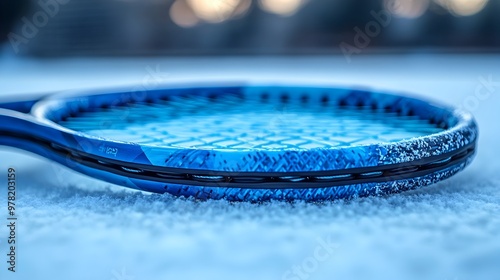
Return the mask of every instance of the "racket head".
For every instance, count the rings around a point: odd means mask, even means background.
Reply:
[[[73,157],[63,160],[72,168],[114,182],[144,190],[194,196],[200,198],[225,198],[231,200],[299,199],[318,200],[395,192],[433,183],[450,176],[464,168],[471,161],[478,128],[471,115],[436,103],[404,95],[349,88],[245,85],[225,86],[175,86],[154,90],[77,93],[54,96],[35,104],[32,113],[39,127],[37,137],[51,140],[51,149],[59,149],[67,154],[90,157],[97,161],[97,166],[90,166]],[[395,170],[413,168],[415,163],[434,164],[441,161],[445,163],[429,172],[406,172],[400,177]],[[140,175],[151,170],[166,177],[171,183],[159,182]],[[123,172],[109,172],[99,166],[99,161],[106,165],[119,164]],[[468,153],[459,161],[449,163],[447,155],[456,155],[464,151]],[[192,183],[174,180],[180,173],[190,178]],[[356,179],[349,184],[349,176]],[[387,171],[394,173],[387,177]]]

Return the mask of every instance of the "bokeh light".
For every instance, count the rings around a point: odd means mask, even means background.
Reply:
[[[447,9],[451,13],[457,16],[471,16],[480,12],[485,7],[489,0],[435,0],[436,3]]]
[[[233,16],[234,17],[236,18],[244,15],[249,11],[252,3],[252,0],[241,0],[240,3],[235,10]]]
[[[422,16],[427,10],[430,4],[430,0],[384,0],[384,6],[387,11],[393,14],[398,17],[413,19]]]
[[[302,0],[259,0],[259,6],[265,11],[283,16],[290,16],[296,13],[299,9],[304,3],[306,1]]]
[[[170,9],[170,17],[175,24],[182,27],[192,27],[196,25],[199,21],[198,17],[195,15],[191,8],[187,4],[184,0],[176,0],[172,5]]]
[[[237,10],[242,1],[243,0],[187,0],[187,2],[197,16],[201,19],[212,23],[225,21],[233,16]]]

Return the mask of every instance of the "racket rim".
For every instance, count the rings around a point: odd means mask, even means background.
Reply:
[[[455,151],[416,161],[379,166],[321,171],[287,172],[232,172],[163,167],[143,165],[109,159],[72,150],[66,147],[57,147],[53,143],[40,141],[23,137],[5,136],[12,141],[20,140],[45,151],[45,157],[55,160],[70,168],[76,163],[94,170],[108,172],[122,177],[161,183],[227,188],[268,189],[313,189],[329,187],[336,187],[359,184],[382,183],[401,180],[407,180],[429,175],[467,163],[475,156],[477,151],[476,143],[471,143]],[[251,182],[243,182],[241,178],[259,179],[259,181]],[[195,177],[211,177],[220,177],[220,180],[201,179]],[[57,159],[65,158],[64,163]],[[335,177],[330,179],[325,177]],[[380,173],[371,175],[371,173]]]
[[[211,148],[183,147],[164,146],[155,144],[141,143],[132,142],[92,135],[85,132],[74,130],[63,126],[54,121],[47,118],[47,113],[52,106],[57,106],[62,101],[66,101],[76,98],[85,98],[97,96],[111,95],[129,93],[124,87],[109,87],[108,89],[76,90],[61,91],[53,94],[48,95],[37,101],[33,106],[30,115],[34,116],[37,120],[58,130],[75,135],[84,135],[88,138],[105,141],[110,143],[129,144],[136,144],[144,147],[153,148],[161,147],[166,149],[207,150],[220,152],[259,151],[279,152],[284,151],[305,151],[331,149],[335,150],[353,147],[367,147],[375,145],[390,145],[396,143],[404,145],[410,144],[417,140],[425,140],[443,137],[460,130],[466,128],[473,126],[477,127],[473,115],[465,110],[456,108],[450,105],[443,104],[429,98],[424,98],[412,93],[371,89],[365,86],[360,86],[350,87],[346,85],[342,86],[337,85],[299,84],[295,85],[288,83],[272,83],[268,84],[256,83],[230,83],[226,82],[220,83],[198,82],[193,84],[179,83],[169,83],[154,89],[151,91],[172,90],[186,90],[202,88],[210,89],[255,87],[264,88],[294,88],[296,87],[314,89],[343,90],[347,91],[358,90],[369,93],[374,93],[397,98],[413,99],[427,103],[429,106],[433,106],[450,112],[457,121],[454,125],[437,132],[411,138],[405,138],[394,141],[382,141],[374,143],[364,144],[358,144],[346,146],[333,146],[325,148],[261,148],[236,149],[228,148]]]
[[[370,150],[406,147],[426,143],[439,142],[442,146],[455,135],[462,135],[466,132],[470,132],[470,136],[464,136],[465,140],[454,148],[450,148],[451,152],[466,145],[477,141],[478,131],[477,125],[471,113],[424,99],[388,91],[372,90],[364,87],[362,91],[369,93],[374,93],[391,96],[395,98],[412,98],[451,112],[457,121],[455,125],[439,132],[413,138],[402,139],[394,142],[381,142],[366,144],[359,144],[347,146],[334,146],[325,148],[289,149],[273,148],[259,149],[251,148],[247,149],[215,148],[206,150],[195,147],[181,147],[141,144],[96,136],[66,128],[45,117],[48,109],[52,106],[63,105],[72,98],[91,97],[95,95],[111,95],[125,93],[115,89],[111,94],[109,90],[97,89],[91,93],[87,90],[72,90],[73,94],[62,92],[44,98],[35,104],[30,115],[32,121],[66,135],[83,141],[90,140],[103,146],[121,145],[126,146],[136,146],[145,149],[150,149],[160,153],[164,152],[169,154],[181,151],[185,152],[196,151],[208,152],[220,155],[242,155],[262,152],[272,155],[288,153],[294,153],[298,155],[301,153],[320,154],[326,151],[330,152],[347,153],[355,150]],[[288,84],[284,85],[253,84],[249,83],[241,84],[233,84],[225,83],[228,88],[256,87],[263,88],[269,87],[284,88],[294,88],[297,86]],[[302,85],[301,88],[351,91],[360,88],[316,85]],[[387,160],[396,163],[412,162],[421,158],[427,158],[433,156],[432,152],[426,151],[427,155],[420,155],[420,158],[407,158],[406,161],[390,155],[383,156]],[[170,84],[165,88],[154,89],[159,91],[166,89],[190,89],[197,88],[190,84],[178,84],[174,86]],[[315,170],[305,169],[300,171],[308,172],[349,169],[346,167]],[[364,167],[389,165],[390,163],[362,163]],[[169,167],[174,167],[168,164],[149,162],[150,166]],[[201,86],[214,89],[221,89],[221,84],[211,84]],[[219,167],[208,170],[227,171]],[[17,117],[22,117],[27,115],[18,113]],[[286,171],[293,174],[296,170]],[[114,157],[103,155],[110,159]],[[271,172],[261,170],[258,172]],[[178,168],[188,169],[182,166]],[[203,170],[200,166],[197,170]],[[437,154],[446,153],[441,151]],[[90,154],[99,155],[95,152]],[[248,172],[244,170],[238,172]],[[80,151],[87,152],[85,149]],[[66,145],[59,142],[60,145]],[[126,162],[134,162],[130,160]]]

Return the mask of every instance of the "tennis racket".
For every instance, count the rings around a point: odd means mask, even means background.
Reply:
[[[317,201],[391,194],[432,184],[447,178],[464,169],[474,157],[479,130],[471,114],[429,101],[403,95],[348,88],[244,85],[186,86],[177,85],[154,90],[134,91],[120,90],[56,94],[36,101],[2,103],[0,111],[0,144],[19,148],[45,157],[86,175],[112,183],[149,192],[164,193],[200,199],[226,199],[232,201],[302,200]]]

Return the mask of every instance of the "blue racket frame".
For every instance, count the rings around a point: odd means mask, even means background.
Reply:
[[[31,101],[7,103],[0,106],[7,109],[0,109],[0,144],[15,147],[38,154],[86,175],[112,183],[140,190],[206,199],[226,199],[232,201],[298,200],[315,201],[352,198],[401,192],[432,184],[450,177],[465,168],[473,160],[478,134],[477,125],[472,115],[466,112],[410,96],[350,88],[239,85],[235,86],[171,86],[160,89],[137,92],[123,90],[88,92],[77,92],[54,95],[36,102]],[[149,102],[173,95],[192,94],[209,97],[220,93],[248,97],[257,96],[263,92],[278,100],[284,91],[291,96],[296,96],[305,91],[319,101],[326,96],[330,101],[339,103],[343,106],[362,107],[370,106],[375,110],[383,110],[403,115],[412,115],[428,121],[443,129],[440,133],[394,142],[326,148],[300,149],[252,149],[242,150],[220,149],[195,149],[164,146],[144,145],[97,137],[63,127],[58,122],[83,110],[112,105],[118,106],[136,102]],[[30,114],[20,113],[25,111],[34,104]]]

